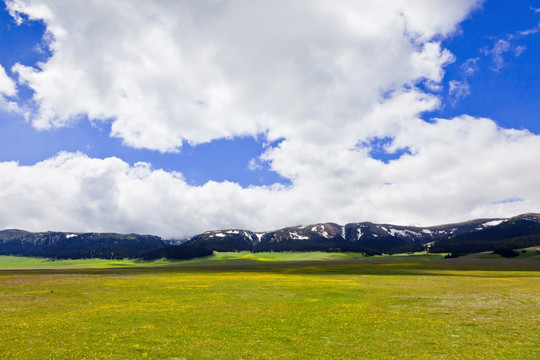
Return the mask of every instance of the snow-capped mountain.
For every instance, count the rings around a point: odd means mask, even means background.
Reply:
[[[203,249],[203,254],[213,251],[354,251],[375,254],[383,252],[407,252],[420,250],[426,245],[432,252],[451,253],[456,256],[470,253],[500,249],[517,249],[540,245],[540,214],[529,213],[506,219],[496,218],[471,220],[466,222],[427,227],[405,226],[367,222],[350,223],[345,225],[326,223],[293,226],[274,231],[256,232],[239,229],[234,229],[207,231],[182,243],[183,248],[177,247],[178,241],[166,241],[156,236],[131,234],[54,232],[35,233],[19,230],[0,230],[0,255],[11,255],[34,256],[57,258],[76,258],[93,257],[112,258],[139,257],[148,252],[154,251],[157,257],[180,251]],[[186,258],[184,253],[179,257],[172,258]]]
[[[362,249],[373,249],[385,251],[412,244],[425,244],[466,233],[477,232],[490,228],[499,226],[509,219],[489,218],[487,219],[478,219],[465,222],[426,227],[392,225],[367,222],[351,223],[344,225],[332,223],[323,223],[293,226],[273,231],[261,232],[255,232],[239,229],[208,231],[192,238],[189,242],[208,246],[215,250],[220,251],[248,250],[253,251],[301,251],[343,249],[357,250]],[[537,214],[527,214],[520,217],[528,216],[535,221],[540,218]]]

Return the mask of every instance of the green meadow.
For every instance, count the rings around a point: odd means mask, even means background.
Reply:
[[[442,255],[423,254],[365,257],[357,254],[299,253],[221,253],[213,257],[180,262],[161,261],[153,262],[96,260],[58,261],[0,256],[0,359],[352,359],[540,359],[540,262],[528,252],[528,256],[518,259],[501,259],[485,255],[444,260]]]

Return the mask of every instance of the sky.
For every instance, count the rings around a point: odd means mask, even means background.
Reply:
[[[477,218],[506,217],[528,212],[540,212],[540,1],[466,0],[329,0],[256,2],[244,0],[119,0],[114,2],[57,0],[6,0],[0,3],[0,228],[18,228],[33,231],[98,231],[150,233],[169,238],[183,238],[212,229],[239,228],[262,231],[300,224],[371,221],[407,225],[433,225]]]

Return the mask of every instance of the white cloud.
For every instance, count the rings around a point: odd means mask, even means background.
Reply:
[[[478,68],[477,64],[479,60],[478,56],[475,58],[470,58],[466,60],[462,65],[461,63],[460,69],[463,74],[465,78],[472,76],[476,72]]]
[[[16,83],[8,76],[4,68],[0,64],[0,110],[16,113],[23,113],[19,107],[16,102],[8,99],[8,97],[15,97],[17,93]]]
[[[449,95],[451,103],[454,105],[461,99],[462,99],[470,95],[470,86],[468,83],[467,78],[463,81],[451,80],[449,83]]]
[[[32,121],[35,128],[44,129],[71,124],[82,116],[112,122],[112,135],[120,138],[129,146],[174,152],[185,141],[195,144],[219,138],[267,133],[270,139],[327,134],[316,140],[326,140],[342,136],[339,129],[351,122],[360,122],[362,117],[384,92],[423,81],[435,85],[443,76],[442,65],[452,60],[452,55],[432,38],[450,33],[479,1],[379,1],[313,1],[307,5],[300,1],[254,3],[246,0],[217,1],[125,1],[80,3],[66,0],[14,0],[7,3],[14,17],[21,13],[45,21],[51,40],[52,58],[33,68],[18,64],[13,68],[22,83],[34,90],[37,108]]]
[[[536,188],[540,178],[540,169],[535,165],[540,155],[540,136],[524,131],[500,129],[492,120],[464,117],[427,123],[413,117],[398,132],[388,151],[407,147],[412,152],[386,164],[368,157],[369,149],[360,147],[346,149],[341,146],[322,147],[285,141],[269,155],[277,169],[294,179],[292,186],[251,187],[245,188],[230,182],[209,182],[202,186],[189,186],[180,174],[151,169],[149,164],[139,163],[132,167],[117,158],[93,159],[82,154],[60,153],[55,157],[32,166],[22,166],[12,162],[0,163],[0,228],[50,229],[72,231],[112,231],[154,233],[167,237],[178,237],[198,233],[209,229],[237,227],[264,230],[295,224],[325,221],[347,222],[368,220],[389,222],[434,224],[477,217],[508,216],[530,211],[540,211],[540,194]]]
[[[448,82],[449,88],[448,93],[450,102],[453,106],[460,100],[470,95],[471,94],[469,82],[468,80],[474,75],[478,68],[478,62],[479,58],[469,58],[460,65],[460,71],[462,75],[462,80],[452,80]]]
[[[527,36],[529,35],[538,33],[540,30],[540,29],[537,25],[536,27],[522,31],[519,31],[518,34],[523,36]]]
[[[16,89],[16,85],[14,81],[7,75],[5,70],[0,64],[0,96],[12,96],[16,95],[17,90]]]
[[[252,160],[251,158],[248,164],[248,169],[252,171],[262,170],[263,168],[263,167],[259,159],[257,159],[253,158]]]
[[[503,55],[507,52],[511,50],[511,42],[504,39],[498,39],[492,48],[484,48],[482,51],[484,54],[492,57],[493,64],[491,68],[494,71],[499,71],[504,65],[504,59]]]
[[[503,38],[496,40],[492,48],[486,47],[482,48],[480,51],[484,54],[492,57],[493,64],[491,68],[494,71],[499,71],[505,65],[504,54],[510,52],[514,57],[518,57],[526,50],[526,46],[522,45],[514,45],[515,41],[528,36],[536,34],[540,31],[540,24],[537,25],[529,29],[508,34]]]
[[[255,2],[244,0],[216,1],[152,1],[76,2],[65,0],[15,0],[7,3],[14,16],[21,13],[46,22],[53,56],[35,67],[16,65],[12,70],[18,75],[19,85],[33,89],[36,107],[31,121],[36,128],[47,129],[74,123],[84,117],[112,123],[112,134],[130,146],[167,151],[177,151],[184,140],[195,144],[219,138],[265,133],[267,140],[285,139],[251,162],[251,168],[263,162],[291,182],[291,186],[244,187],[228,182],[209,182],[202,186],[189,186],[180,174],[151,169],[149,164],[140,163],[131,167],[118,158],[93,159],[81,154],[64,153],[32,166],[0,162],[0,226],[77,231],[134,231],[181,237],[214,228],[242,227],[263,231],[293,224],[326,221],[347,222],[365,220],[432,224],[481,216],[504,216],[526,211],[538,211],[540,170],[535,165],[540,155],[540,138],[525,131],[501,129],[491,120],[466,117],[426,123],[419,116],[440,106],[440,98],[415,86],[420,83],[437,90],[452,55],[438,41],[451,33],[480,1],[411,0],[405,1],[315,1]],[[410,149],[408,153],[386,164],[370,157],[370,139],[392,138],[385,150]],[[518,198],[524,201],[505,202],[501,200]]]
[[[514,56],[519,57],[526,49],[526,47],[521,45],[520,46],[516,46],[513,50]]]

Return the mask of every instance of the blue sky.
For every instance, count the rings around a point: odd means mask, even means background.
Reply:
[[[303,222],[367,220],[427,224],[485,216],[509,216],[522,211],[538,211],[535,172],[528,183],[507,174],[528,169],[538,158],[540,95],[539,60],[540,1],[494,1],[416,2],[405,8],[376,4],[364,11],[363,5],[339,2],[328,12],[324,1],[307,5],[266,5],[258,7],[242,1],[171,4],[165,0],[143,5],[123,2],[105,5],[90,1],[87,10],[70,2],[35,0],[2,2],[0,14],[0,63],[7,76],[5,88],[16,87],[16,95],[0,89],[0,162],[8,185],[0,195],[4,202],[21,201],[20,208],[6,207],[3,226],[32,229],[137,231],[157,233],[167,236],[185,236],[208,228],[243,227],[257,230]],[[100,195],[85,187],[87,178],[95,178],[99,189],[118,189],[111,195]],[[164,193],[171,204],[138,199],[137,194],[158,198]],[[40,210],[45,204],[59,210],[57,217]],[[528,154],[519,161],[511,156],[515,151]],[[102,178],[104,173],[118,174],[118,178]],[[145,173],[134,175],[144,162]],[[37,194],[34,202],[28,202],[29,194]],[[474,163],[490,164],[483,170]],[[89,203],[78,203],[87,194]],[[157,185],[158,176],[168,177]]]
[[[540,132],[540,123],[537,115],[540,111],[540,63],[539,33],[535,32],[525,35],[519,33],[530,30],[537,31],[540,21],[540,12],[535,12],[533,5],[540,6],[540,2],[528,1],[487,1],[481,10],[474,12],[469,19],[463,22],[461,33],[443,43],[456,55],[456,61],[446,67],[446,82],[454,80],[462,81],[465,77],[462,67],[468,59],[477,59],[474,73],[467,80],[470,86],[470,95],[457,101],[454,106],[451,99],[446,98],[444,107],[434,115],[444,117],[450,117],[466,114],[494,119],[500,126],[521,129],[527,129],[537,134]],[[508,42],[510,47],[501,54],[502,63],[498,70],[493,58],[493,54],[486,54],[486,50],[491,51],[500,40]],[[517,56],[516,49],[523,47],[522,52]]]

